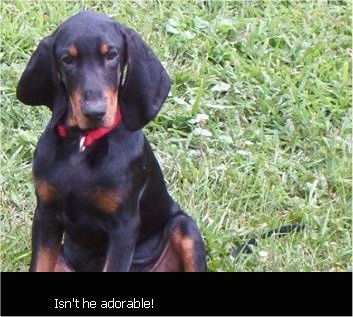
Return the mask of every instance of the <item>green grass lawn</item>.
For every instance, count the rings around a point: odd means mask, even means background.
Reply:
[[[36,203],[31,180],[31,164],[33,152],[38,138],[50,118],[50,112],[44,107],[29,107],[19,103],[14,96],[19,77],[40,39],[50,34],[63,20],[83,9],[91,9],[106,13],[138,31],[163,62],[173,80],[172,92],[159,116],[144,129],[160,161],[171,193],[199,224],[207,245],[209,270],[215,271],[352,271],[352,149],[351,90],[352,66],[351,1],[146,1],[5,1],[1,2],[1,202],[1,271],[27,271],[30,259],[31,221]],[[235,260],[231,255],[232,250],[253,236],[282,225],[297,222],[305,224],[305,230],[285,237],[260,240],[252,254],[243,254]]]

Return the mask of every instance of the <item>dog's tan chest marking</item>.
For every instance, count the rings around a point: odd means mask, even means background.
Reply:
[[[58,198],[60,190],[55,186],[44,180],[37,180],[39,179],[35,180],[35,185],[37,194],[41,202],[45,204],[49,204],[54,203]]]
[[[99,209],[100,210],[106,213],[111,214],[117,211],[118,211],[119,208],[123,200],[123,195],[118,190],[114,189],[109,189],[109,190],[102,188],[98,188],[89,193],[89,198],[93,205]]]

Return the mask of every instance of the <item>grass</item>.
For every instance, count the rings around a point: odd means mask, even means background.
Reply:
[[[352,66],[351,1],[345,1],[163,1],[80,1],[76,2],[14,1],[2,0],[1,5],[1,202],[1,271],[27,271],[30,257],[30,230],[35,201],[31,180],[31,160],[37,139],[51,116],[45,107],[26,107],[15,99],[15,86],[29,57],[41,38],[50,34],[60,22],[80,10],[89,8],[109,14],[125,24],[138,30],[164,63],[173,80],[172,92],[159,116],[144,129],[162,165],[171,193],[198,222],[207,245],[209,270],[215,271],[352,271],[352,171],[351,88]],[[296,222],[305,224],[305,230],[279,239],[271,238],[259,241],[252,254],[244,254],[235,259],[230,255],[233,249],[251,237],[281,225]]]

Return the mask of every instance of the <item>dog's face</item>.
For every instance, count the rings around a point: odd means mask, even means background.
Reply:
[[[130,130],[136,130],[141,128],[156,116],[168,94],[170,89],[170,80],[164,68],[152,51],[135,31],[122,25],[105,15],[86,11],[78,14],[65,21],[52,35],[43,39],[32,56],[20,80],[17,90],[17,96],[20,101],[30,105],[47,105],[53,112],[52,125],[65,118],[66,125],[86,130],[102,127],[109,127],[114,123],[119,106],[121,111],[123,123]]]
[[[99,21],[89,25],[83,25],[79,23],[65,23],[57,32],[53,45],[53,51],[55,64],[58,75],[64,86],[69,98],[71,107],[66,119],[67,126],[77,126],[83,130],[95,128],[99,126],[108,127],[113,124],[117,112],[118,102],[118,92],[121,79],[121,75],[125,62],[125,46],[122,36],[112,23],[102,23]],[[71,35],[77,33],[76,37]]]

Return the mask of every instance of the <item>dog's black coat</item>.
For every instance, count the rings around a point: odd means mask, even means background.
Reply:
[[[18,99],[27,105],[47,105],[52,111],[52,118],[39,141],[34,155],[33,170],[37,200],[32,232],[32,271],[206,271],[205,247],[198,228],[195,223],[168,194],[161,170],[148,142],[141,129],[157,115],[170,90],[170,79],[157,57],[136,32],[101,14],[86,11],[73,16],[65,22],[50,36],[42,40],[30,60],[19,82],[17,93]],[[89,144],[81,146],[92,135],[98,136]]]

